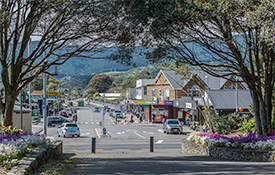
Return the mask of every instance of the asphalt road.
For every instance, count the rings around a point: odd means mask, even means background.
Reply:
[[[182,139],[188,137],[185,135],[165,135],[162,130],[162,125],[115,124],[113,119],[106,114],[104,125],[111,137],[109,138],[96,138],[96,154],[91,154],[91,143],[92,137],[96,137],[95,129],[100,127],[99,124],[102,120],[102,113],[94,113],[91,107],[83,107],[78,110],[78,119],[77,123],[80,128],[81,134],[80,138],[74,137],[58,138],[56,133],[57,127],[52,128],[48,128],[48,135],[51,135],[63,141],[63,151],[65,155],[78,160],[74,168],[66,172],[69,174],[101,174],[115,174],[119,175],[130,174],[188,174],[192,175],[205,174],[275,174],[275,163],[249,162],[233,161],[218,159],[210,157],[183,154],[180,147]],[[149,152],[149,137],[154,136],[154,144],[155,148],[154,152]]]
[[[104,119],[104,126],[110,136],[109,138],[96,138],[96,151],[111,151],[109,150],[118,151],[141,150],[150,150],[150,137],[154,137],[154,149],[181,149],[181,143],[182,139],[187,137],[186,135],[170,134],[168,135],[163,133],[162,124],[145,125],[143,124],[130,124],[120,123],[116,124],[113,118],[106,112]],[[58,138],[56,134],[58,127],[48,128],[48,135],[56,137],[58,139],[63,141],[64,147],[64,153],[86,153],[84,152],[91,153],[91,147],[92,137],[96,137],[95,129],[102,127],[100,124],[103,120],[102,114],[97,112],[93,112],[93,106],[86,107],[82,107],[77,111],[78,119],[77,123],[80,129],[81,134],[80,138],[74,137]]]

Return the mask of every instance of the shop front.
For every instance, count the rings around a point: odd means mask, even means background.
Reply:
[[[174,100],[174,102],[173,106],[176,108],[178,108],[178,119],[182,122],[187,125],[192,121],[196,121],[198,118],[198,114],[197,105],[194,100],[193,101],[191,97],[181,97],[181,99]]]
[[[157,101],[149,101],[133,100],[129,100],[129,104],[130,108],[129,111],[141,114],[142,115],[143,115],[145,121],[151,121],[151,116],[150,118],[151,110],[151,106],[153,105],[157,105]]]
[[[167,119],[172,119],[177,118],[177,112],[176,112],[174,107],[173,106],[173,101],[165,101],[161,100],[163,101],[158,101],[156,105],[151,106],[151,110],[152,110],[150,117],[151,117],[151,121],[154,123],[162,123]]]

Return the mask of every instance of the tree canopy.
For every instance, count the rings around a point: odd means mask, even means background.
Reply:
[[[76,1],[66,0],[10,0],[0,2],[0,63],[2,68],[1,76],[4,87],[1,92],[0,105],[0,110],[3,124],[7,126],[12,125],[12,118],[14,103],[20,91],[30,82],[43,72],[48,73],[51,67],[60,65],[64,63],[73,56],[84,57],[89,58],[104,49],[115,45],[119,46],[118,42],[121,34],[116,31],[117,21],[110,10],[112,1],[104,0],[93,1],[81,0]],[[32,50],[29,46],[30,40],[38,41],[36,47]],[[29,71],[32,74],[29,76]]]
[[[239,77],[239,81],[244,81],[248,86],[252,96],[256,122],[256,126],[258,134],[267,134],[272,127],[272,92],[274,92],[275,68],[274,70],[275,52],[275,26],[275,5],[274,0],[196,0],[192,1],[180,0],[154,0],[150,1],[144,0],[137,1],[133,0],[119,0],[117,8],[121,13],[122,25],[121,30],[137,42],[149,47],[155,47],[153,51],[147,54],[147,58],[152,61],[157,61],[163,59],[170,59],[191,65],[198,66],[203,70],[215,76],[221,76],[225,78],[229,75],[233,75]],[[223,75],[216,73],[217,69],[227,72]]]
[[[91,97],[94,93],[99,92],[99,93],[103,93],[107,92],[110,87],[111,87],[113,80],[112,78],[104,74],[97,74],[99,75],[95,75],[90,81],[86,89],[86,93],[85,91],[86,96],[87,96]]]

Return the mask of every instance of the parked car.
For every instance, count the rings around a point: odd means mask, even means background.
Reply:
[[[123,118],[123,115],[121,111],[119,110],[115,110],[113,113],[113,117],[116,118],[116,117],[119,118]]]
[[[51,127],[51,124],[61,124],[65,122],[72,122],[72,120],[70,119],[68,119],[64,117],[60,116],[55,116],[57,117],[48,117],[48,127],[50,125]]]
[[[68,118],[70,116],[72,116],[72,109],[68,108],[65,108],[64,111],[65,112],[68,114]]]
[[[100,111],[99,107],[94,107],[94,110],[92,111],[96,112],[100,112]]]
[[[183,132],[183,130],[182,125],[178,119],[168,119],[164,122],[163,126],[163,130],[165,134],[166,132],[167,134],[171,133],[175,133],[182,134]]]
[[[114,113],[115,109],[110,109],[109,114],[111,116],[113,116],[113,111]]]
[[[76,125],[78,124],[72,123],[63,123],[59,128],[57,131],[57,133],[58,137],[62,136],[65,137],[70,136],[74,137],[75,136],[80,137],[80,131],[78,126]]]
[[[110,108],[108,106],[106,109],[106,112],[109,112],[110,110]]]
[[[61,111],[60,113],[59,111],[59,116],[68,117],[68,116],[67,112],[63,111]]]

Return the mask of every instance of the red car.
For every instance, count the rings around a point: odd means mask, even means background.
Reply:
[[[59,116],[68,117],[68,116],[67,112],[61,111],[63,112],[59,112]]]
[[[106,108],[106,112],[109,112],[110,110],[110,108]]]

